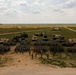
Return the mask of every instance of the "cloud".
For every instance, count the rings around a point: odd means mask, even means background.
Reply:
[[[76,9],[75,11],[76,7],[76,0],[0,0],[0,21],[1,19],[1,18],[7,16],[10,21],[11,19],[11,21],[8,22],[12,22],[12,21],[11,18],[15,20],[17,19],[17,22],[21,20],[23,22],[22,19],[26,19],[24,20],[26,20],[28,16],[28,22],[34,21],[33,22],[35,21],[31,18],[34,17],[34,19],[38,21],[39,22],[43,22],[43,21],[47,22],[49,21],[50,23],[50,20],[47,19],[51,19],[54,23],[54,19],[58,21],[59,23],[59,20],[61,21],[62,20],[63,22],[63,17],[65,22],[66,22],[65,18],[69,18],[70,19],[72,17],[76,16]],[[3,20],[7,22],[7,18],[3,18],[6,20]],[[60,16],[60,18],[61,19],[57,20],[59,18]],[[23,18],[21,19],[19,18]]]
[[[61,14],[63,14],[65,12],[60,9],[55,9],[52,11],[57,12]]]
[[[35,10],[31,12],[34,14],[40,14],[40,11]]]
[[[6,16],[15,17],[17,16],[17,11],[13,10],[10,10],[9,8],[9,10],[5,12],[5,14]],[[8,13],[8,11],[9,11],[9,12]]]
[[[71,1],[67,3],[64,7],[65,8],[76,8],[76,1]]]

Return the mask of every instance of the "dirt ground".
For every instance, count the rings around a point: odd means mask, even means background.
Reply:
[[[13,59],[8,62],[4,64],[7,66],[1,67],[0,68],[0,75],[76,75],[76,69],[74,68],[60,68],[52,65],[48,66],[50,65],[44,65],[40,63],[40,61],[34,58],[35,59],[31,59],[31,55],[30,57],[28,53],[20,54],[21,53],[17,54],[12,52],[13,53],[9,53],[5,54],[6,55],[1,57],[6,57],[11,58]]]
[[[8,67],[0,68],[0,75],[76,75],[76,69],[68,68],[54,68],[40,65],[36,65],[32,66],[34,65],[23,66],[19,65],[20,66],[14,66]]]

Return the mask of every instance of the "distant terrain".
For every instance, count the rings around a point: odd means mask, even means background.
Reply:
[[[75,34],[74,32],[65,29],[65,25],[66,27],[76,30],[76,24],[70,24],[70,25],[69,24],[48,24],[46,25],[46,24],[22,24],[22,25],[21,24],[3,24],[0,26],[0,37],[6,37],[6,38],[11,38],[12,36],[17,35],[23,32],[27,32],[29,35],[31,31],[31,35],[32,35],[32,33],[34,33],[34,30],[35,32],[45,32],[46,31],[48,36],[50,32],[50,36],[51,34],[58,33],[64,35],[65,37],[69,38],[69,37],[73,37],[74,36],[76,37],[76,35],[74,35]],[[51,30],[53,27],[60,27],[63,31],[61,32],[60,31],[54,31],[55,32],[51,31]],[[69,33],[69,35],[66,34]],[[49,30],[48,29],[49,29]],[[48,30],[48,31],[47,31]],[[32,37],[32,36],[31,36]]]

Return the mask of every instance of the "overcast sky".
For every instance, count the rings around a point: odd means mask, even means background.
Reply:
[[[0,0],[0,23],[76,23],[76,0]]]

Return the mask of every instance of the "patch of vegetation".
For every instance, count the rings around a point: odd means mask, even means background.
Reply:
[[[20,26],[20,29],[18,26],[14,27],[9,27],[9,28],[5,26],[5,28],[0,27],[0,34],[4,33],[8,33],[19,32],[24,32],[22,31],[26,32],[24,31],[34,30],[47,29],[50,27],[36,27],[36,28],[32,26],[33,27],[27,26],[28,27],[24,26],[25,27]]]
[[[48,59],[40,58],[41,62],[41,63],[45,64],[49,64],[54,65],[61,67],[67,67],[65,62],[60,60],[52,59],[46,60]]]
[[[0,58],[0,67],[2,67],[6,66],[5,63],[9,62],[7,61],[12,61],[12,58],[3,57],[5,58]]]
[[[75,30],[76,30],[76,27],[68,27]]]
[[[70,64],[72,68],[76,68],[76,64],[70,63]]]
[[[62,31],[54,31],[50,30],[53,29],[51,27],[47,28],[48,27],[43,28],[45,27],[41,28],[43,27],[39,28],[41,27],[37,28],[39,27],[35,28],[34,27],[30,28],[26,27],[28,28],[23,28],[19,29],[15,28],[3,28],[5,29],[1,28],[0,27],[0,32],[1,34],[4,33],[18,32],[20,33],[18,33],[8,34],[4,35],[0,35],[0,38],[11,38],[17,35],[22,34],[22,31],[26,32],[29,36],[29,39],[31,39],[34,34],[37,33],[42,33],[40,32],[45,33],[45,30],[48,37],[49,36],[48,38],[50,38],[52,34],[58,34],[63,35],[67,40],[69,37],[72,38],[76,37],[75,33],[76,35],[76,32],[71,31],[66,29],[63,27],[61,27]],[[7,32],[5,32],[5,31],[6,31]],[[68,35],[67,36],[67,34],[68,34]]]

